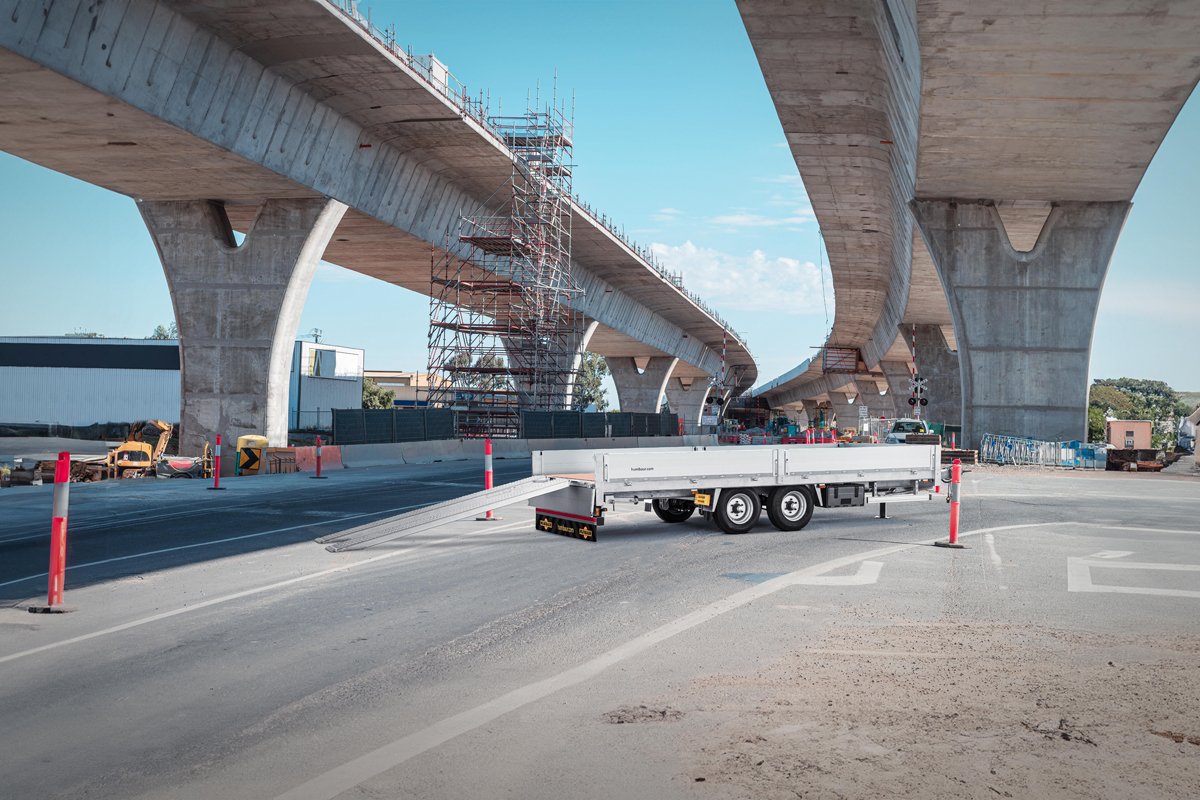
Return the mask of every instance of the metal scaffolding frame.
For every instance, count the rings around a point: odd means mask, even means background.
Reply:
[[[520,411],[527,410],[553,411],[572,408],[577,367],[575,357],[583,332],[582,316],[570,304],[583,293],[571,273],[571,186],[572,124],[554,104],[516,117],[489,117],[513,156],[512,172],[506,184],[510,194],[500,214],[459,218],[457,232],[448,231],[442,253],[435,247],[431,261],[431,305],[429,339],[430,405],[449,407],[456,411],[456,433],[464,437],[514,437],[520,435]]]

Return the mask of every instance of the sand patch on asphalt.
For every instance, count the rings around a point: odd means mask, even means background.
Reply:
[[[881,627],[832,627],[816,649],[799,651],[756,673],[701,678],[674,701],[686,707],[693,704],[707,723],[692,729],[694,763],[684,780],[696,783],[696,792],[724,789],[712,796],[764,799],[903,797],[938,798],[1052,797],[1057,798],[1176,798],[1200,795],[1200,734],[1200,637],[1144,638],[1082,635],[1028,627],[914,623],[897,620]]]

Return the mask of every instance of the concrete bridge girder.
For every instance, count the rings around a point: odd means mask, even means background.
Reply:
[[[10,123],[0,133],[0,147],[23,158],[141,200],[215,200],[226,205],[234,230],[246,230],[263,198],[323,200],[330,197],[350,207],[325,252],[325,260],[427,294],[430,243],[444,242],[460,216],[488,212],[481,201],[508,177],[510,157],[488,134],[360,31],[320,3],[280,0],[276,12],[306,14],[306,24],[324,36],[322,59],[349,59],[372,76],[366,85],[379,95],[385,111],[368,111],[365,89],[348,88],[347,76],[312,76],[304,37],[279,36],[288,21],[258,22],[263,31],[249,31],[248,18],[272,18],[271,3],[247,4],[236,19],[227,19],[219,2],[175,6],[147,0],[91,5],[75,0],[58,3],[45,15],[40,5],[0,1],[7,23],[0,28],[0,97]],[[592,261],[572,265],[585,294],[574,307],[647,354],[667,354],[711,373],[719,368],[720,356],[707,341],[720,328],[600,226],[577,209],[580,252]],[[455,161],[463,145],[473,148],[470,157]],[[696,321],[707,335],[680,326]]]

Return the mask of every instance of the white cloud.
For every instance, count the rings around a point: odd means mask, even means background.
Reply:
[[[685,287],[720,309],[732,309],[794,313],[813,313],[823,311],[821,274],[815,264],[784,257],[770,258],[758,249],[745,256],[736,256],[708,248],[701,248],[688,241],[677,247],[654,242],[650,247],[663,265],[673,271],[683,273]],[[826,273],[829,305],[833,304],[832,281]]]
[[[658,213],[662,214],[673,215],[683,214],[685,212],[672,208],[668,207],[668,208],[659,209]]]
[[[804,208],[798,208],[793,211],[793,216],[781,218],[773,218],[757,214],[743,213],[720,216],[713,218],[710,222],[720,225],[750,227],[771,226],[797,224],[812,221],[815,217],[810,209]]]

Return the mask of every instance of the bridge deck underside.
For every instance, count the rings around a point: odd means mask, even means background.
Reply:
[[[234,230],[248,231],[260,199],[318,197],[317,192],[165,122],[0,47],[0,149],[53,170],[133,198],[162,200],[207,198],[224,202]],[[326,262],[426,295],[430,293],[431,243],[352,208],[345,215],[323,257]],[[592,273],[638,299],[643,306],[720,348],[720,329],[696,306],[678,301],[679,293],[655,272],[622,255],[623,246],[607,232],[576,222],[574,248],[576,259]],[[604,356],[661,356],[667,354],[616,329],[601,325],[588,348]],[[752,362],[747,352],[735,346],[730,360]],[[683,367],[677,374],[702,371]]]

